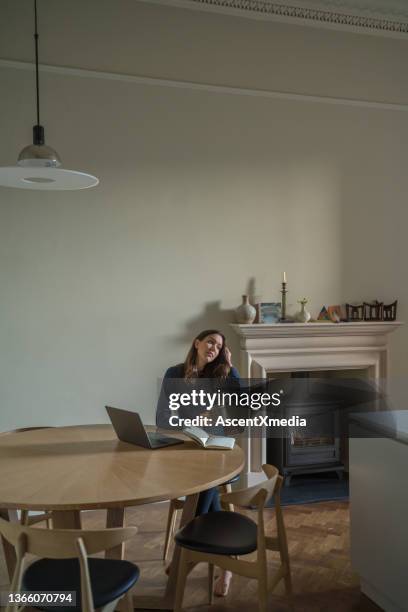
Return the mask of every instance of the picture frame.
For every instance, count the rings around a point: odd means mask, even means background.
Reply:
[[[259,323],[269,324],[273,324],[278,323],[281,317],[281,313],[282,311],[280,302],[262,302],[257,304],[258,320]]]

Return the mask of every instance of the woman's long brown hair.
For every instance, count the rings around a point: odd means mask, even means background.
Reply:
[[[217,330],[213,329],[209,329],[201,332],[195,337],[193,341],[184,363],[184,378],[190,380],[199,376],[206,378],[213,378],[215,377],[223,379],[227,378],[231,369],[227,360],[225,350],[226,342],[224,334]],[[195,346],[196,339],[197,340],[201,341],[208,336],[217,334],[223,338],[223,345],[217,357],[212,362],[208,363],[200,373],[198,372],[197,361],[197,350]]]

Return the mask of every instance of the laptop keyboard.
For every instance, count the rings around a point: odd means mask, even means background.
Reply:
[[[170,438],[166,436],[162,436],[159,434],[149,434],[149,439],[152,446],[156,446],[165,444],[166,445],[167,445],[175,444],[183,441],[179,441],[173,438]]]

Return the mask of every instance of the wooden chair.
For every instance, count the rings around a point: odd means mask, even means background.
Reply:
[[[184,500],[177,498],[170,501],[169,509],[166,528],[165,540],[163,554],[163,560],[166,561],[169,553],[170,545],[173,539],[174,534],[176,530],[177,514],[178,511],[184,509]],[[219,486],[222,494],[226,494],[232,492],[232,487],[231,485],[239,479],[240,475]],[[221,503],[223,509],[234,512],[234,506],[230,503]]]
[[[28,510],[20,510],[20,521],[22,525],[31,526],[38,523],[45,521],[48,529],[52,527],[52,512],[41,512],[34,515],[30,515]],[[28,431],[33,431],[43,429],[48,429],[52,426],[34,426],[32,427],[19,428],[17,429],[0,433],[0,435],[6,435],[16,433],[20,433]]]
[[[285,530],[280,503],[280,490],[283,480],[276,467],[264,464],[263,468],[268,480],[247,489],[223,495],[223,502],[246,508],[257,507],[258,523],[237,512],[213,512],[195,518],[176,534],[175,540],[181,548],[181,553],[174,612],[181,612],[186,579],[189,572],[198,562],[205,562],[209,564],[209,587],[210,603],[212,603],[214,565],[237,574],[258,580],[258,596],[260,612],[266,612],[267,606],[268,591],[274,589],[280,580],[284,579],[287,595],[291,594],[292,590],[289,557]],[[264,527],[264,506],[271,497],[274,497],[277,537],[266,537]],[[268,550],[280,552],[280,567],[268,580],[266,554]],[[240,558],[256,551],[256,557],[254,561]]]
[[[0,534],[9,542],[16,547],[17,563],[9,592],[14,593],[21,590],[43,592],[75,591],[77,595],[76,607],[68,608],[74,611],[92,612],[96,609],[113,612],[121,598],[124,597],[122,611],[127,612],[134,611],[130,590],[139,578],[139,568],[129,561],[98,558],[88,558],[86,554],[93,554],[116,546],[133,537],[137,531],[137,527],[117,528],[90,531],[78,530],[40,530],[0,519]],[[24,571],[25,554],[46,557],[35,561]],[[20,612],[23,606],[13,603],[6,606],[6,612]],[[41,605],[36,603],[35,607],[42,610]]]

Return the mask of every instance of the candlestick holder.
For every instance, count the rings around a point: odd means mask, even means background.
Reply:
[[[282,296],[281,303],[281,316],[279,320],[279,323],[290,323],[294,321],[291,319],[287,319],[286,316],[286,297],[287,291],[286,287],[287,283],[286,282],[282,282],[282,287],[281,292]]]

